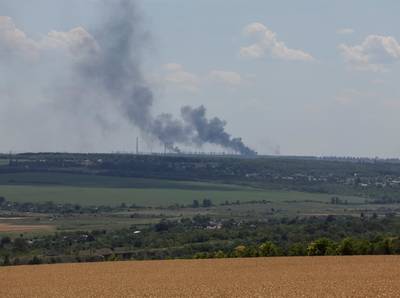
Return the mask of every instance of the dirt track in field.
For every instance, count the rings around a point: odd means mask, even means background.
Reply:
[[[8,267],[0,268],[0,297],[400,297],[400,256],[370,256],[368,257],[316,257],[294,258],[265,258],[237,259],[124,262]]]

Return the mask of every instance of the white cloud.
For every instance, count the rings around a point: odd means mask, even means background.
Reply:
[[[342,28],[340,29],[339,29],[335,32],[338,34],[343,35],[347,35],[352,34],[356,31],[352,28]]]
[[[77,27],[67,32],[63,32],[53,31],[49,32],[48,34],[40,43],[41,48],[46,49],[67,49],[74,55],[78,56],[84,54],[90,54],[95,53],[99,51],[99,46],[96,41],[85,29],[81,27]]]
[[[229,71],[218,70],[214,70],[209,73],[209,78],[212,82],[225,84],[229,85],[236,86],[240,85],[242,83],[242,79],[241,75],[235,72]]]
[[[35,40],[28,37],[22,30],[18,29],[13,21],[10,17],[0,16],[0,50],[5,51],[8,55],[13,55],[17,54],[27,58],[34,58],[39,56],[43,51],[54,50],[65,50],[74,56],[78,56],[86,54],[91,54],[98,51],[99,47],[93,37],[82,27],[78,27],[66,32],[51,31],[46,36],[39,40]]]
[[[162,66],[164,71],[161,80],[165,83],[179,87],[188,91],[194,92],[198,91],[200,87],[208,84],[212,84],[224,86],[231,86],[236,87],[240,85],[246,81],[239,73],[233,71],[219,70],[212,70],[204,74],[200,74],[187,71],[183,65],[176,63],[168,63]]]
[[[177,85],[187,90],[192,91],[197,91],[200,80],[196,74],[186,71],[182,65],[175,63],[169,63],[164,65],[166,72],[164,79],[166,83]]]
[[[400,45],[395,38],[391,36],[369,35],[365,39],[361,44],[353,46],[342,44],[338,47],[342,54],[345,60],[358,70],[363,70],[382,71],[386,70],[386,66],[400,60]]]
[[[33,40],[28,38],[25,33],[17,28],[10,17],[0,16],[0,50],[4,51],[7,53],[16,53],[21,54],[29,58],[35,56],[38,50],[38,44]]]
[[[252,23],[245,27],[243,31],[245,35],[250,36],[254,36],[257,38],[256,42],[248,46],[240,48],[240,54],[242,57],[255,58],[260,58],[266,55],[269,55],[275,58],[285,60],[313,61],[314,59],[311,54],[301,50],[288,48],[283,41],[278,40],[277,34],[269,29],[264,25],[260,23]]]

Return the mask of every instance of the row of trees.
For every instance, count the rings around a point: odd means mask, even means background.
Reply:
[[[395,255],[400,254],[400,237],[390,237],[378,239],[375,241],[370,241],[363,239],[356,239],[349,237],[345,237],[342,241],[336,242],[328,238],[321,238],[307,244],[301,243],[295,243],[286,251],[277,245],[269,241],[263,243],[259,245],[252,245],[248,246],[242,245],[236,246],[233,250],[227,251],[220,250],[213,252],[201,252],[194,255],[195,259],[204,258],[226,258],[249,257],[263,257],[286,256],[314,256],[357,255]]]
[[[65,231],[47,235],[21,236],[16,238],[0,237],[0,263],[20,264],[29,261],[35,254],[44,262],[64,262],[87,261],[86,256],[93,257],[97,260],[106,259],[109,254],[114,254],[123,259],[151,259],[237,257],[278,256],[391,254],[400,254],[400,218],[391,216],[371,218],[341,217],[330,216],[326,217],[271,218],[267,220],[247,222],[231,218],[223,220],[202,215],[197,215],[190,218],[183,218],[179,220],[163,220],[158,223],[147,226],[133,226],[129,228],[110,230],[105,229],[89,231]]]

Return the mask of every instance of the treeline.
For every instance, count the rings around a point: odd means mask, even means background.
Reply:
[[[41,255],[36,255],[34,250],[31,254],[16,256],[12,257],[9,253],[0,257],[0,266],[27,265],[62,263],[114,261],[131,260],[160,259],[179,259],[186,258],[201,259],[224,258],[241,258],[264,257],[295,256],[338,256],[361,255],[400,255],[400,237],[383,237],[380,236],[372,241],[365,239],[359,239],[347,237],[338,242],[336,242],[328,238],[321,238],[306,244],[301,242],[292,244],[288,251],[272,242],[268,241],[258,245],[239,245],[230,250],[220,249],[216,251],[202,252],[197,252],[192,255],[171,255],[171,251],[166,250],[151,250],[145,251],[143,250],[133,251],[105,249],[89,252],[87,250],[82,253],[76,253],[73,255],[55,255],[51,256]],[[3,237],[0,243],[0,248],[8,246],[14,251],[23,251],[27,249],[28,243],[20,237],[12,240],[8,237]],[[94,241],[93,238],[88,241]]]
[[[347,237],[338,242],[336,242],[328,238],[321,238],[307,244],[303,243],[294,243],[286,251],[281,247],[271,242],[266,242],[259,245],[249,245],[251,246],[240,245],[229,251],[225,251],[221,250],[207,253],[203,252],[195,254],[194,258],[198,259],[205,258],[226,258],[249,257],[263,257],[286,256],[335,256],[339,255],[343,256],[348,255],[400,255],[400,237],[388,237],[378,236],[373,240],[359,239]]]
[[[0,263],[7,265],[38,263],[79,262],[117,260],[130,260],[196,258],[278,256],[335,255],[390,254],[400,254],[400,219],[394,216],[378,217],[337,217],[333,216],[302,218],[273,218],[262,221],[245,221],[231,219],[223,220],[206,216],[197,215],[192,218],[185,218],[178,220],[162,220],[156,224],[145,226],[133,226],[124,229],[71,232],[58,232],[51,235],[38,235],[31,237],[21,236],[14,238],[2,237],[0,241]]]
[[[45,202],[16,202],[8,201],[5,197],[0,197],[0,210],[6,211],[17,212],[31,212],[35,213],[58,214],[69,214],[76,213],[85,214],[100,213],[111,212],[116,211],[122,208],[127,208],[127,206],[120,206],[116,207],[106,206],[83,206],[79,204],[61,203],[55,203],[51,201]],[[134,208],[138,208],[137,206],[133,206]]]
[[[39,154],[28,153],[9,156],[9,165],[1,168],[0,172],[19,172],[36,171],[51,172],[88,173],[109,176],[155,178],[183,180],[223,181],[230,183],[242,183],[264,187],[285,188],[304,191],[342,194],[355,194],[360,193],[372,198],[382,193],[383,185],[387,191],[387,195],[393,198],[398,197],[400,191],[398,185],[389,182],[396,180],[400,177],[400,163],[385,161],[353,161],[323,160],[315,158],[266,157],[252,158],[217,157],[207,156],[174,156],[115,154],[71,154],[43,153]],[[368,184],[368,189],[360,186],[364,184]]]

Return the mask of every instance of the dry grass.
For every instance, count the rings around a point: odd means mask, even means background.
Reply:
[[[0,268],[0,297],[400,297],[400,257],[390,256],[370,256],[372,257],[267,258],[208,260],[124,262],[10,267]]]
[[[23,232],[40,231],[42,230],[49,231],[54,229],[54,227],[49,225],[22,225],[8,224],[0,223],[0,232]]]

